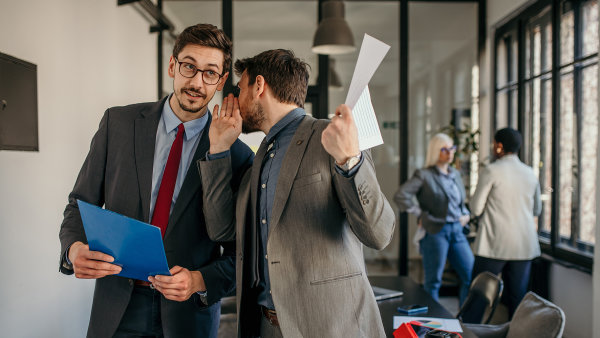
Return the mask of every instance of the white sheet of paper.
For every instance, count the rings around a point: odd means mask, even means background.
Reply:
[[[359,147],[361,151],[371,148],[384,143],[382,137],[371,99],[369,90],[367,85],[364,89],[356,104],[352,110],[353,116],[358,129]]]
[[[359,147],[361,151],[384,143],[383,141],[372,103],[368,87],[368,83],[379,66],[381,62],[391,47],[365,33],[363,40],[345,103],[352,109],[354,119],[358,129]]]
[[[353,109],[364,89],[368,84],[370,80],[390,48],[390,46],[366,34],[365,33],[363,40],[349,89],[345,103],[347,105],[352,109]]]
[[[463,332],[462,328],[458,319],[451,319],[441,318],[427,317],[405,316],[393,316],[393,330],[397,329],[401,324],[412,321],[419,321],[425,326],[452,332]]]

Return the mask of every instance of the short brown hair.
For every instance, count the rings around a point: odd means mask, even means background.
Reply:
[[[272,90],[275,96],[280,102],[294,104],[303,107],[307,92],[309,73],[309,65],[295,56],[292,50],[276,49],[263,52],[253,57],[237,60],[234,66],[235,72],[239,77],[246,70],[248,78],[248,85],[254,84],[257,76],[262,75]]]
[[[232,50],[232,42],[222,30],[211,24],[197,24],[186,28],[183,32],[180,33],[175,42],[173,50],[173,56],[177,58],[182,49],[189,44],[194,44],[209,47],[216,48],[222,51],[224,56],[223,67],[223,73],[229,71],[231,66]]]

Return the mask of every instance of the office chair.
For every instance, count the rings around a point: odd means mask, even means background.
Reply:
[[[518,306],[511,321],[500,325],[478,324],[462,324],[480,338],[505,338],[533,337],[556,338],[561,338],[564,330],[565,322],[565,314],[558,306],[544,299],[532,292],[528,292]]]
[[[467,296],[456,317],[463,322],[476,323],[482,323],[486,324],[490,322],[503,291],[503,282],[501,278],[487,271],[485,271],[476,276],[471,285]],[[484,312],[489,309],[487,317],[483,320]]]
[[[220,338],[229,338],[237,336],[237,313],[236,315],[237,308],[236,303],[236,299],[235,295],[231,296],[222,298],[221,303],[221,309],[220,324],[217,337]]]

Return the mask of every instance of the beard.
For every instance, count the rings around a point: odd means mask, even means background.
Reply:
[[[176,97],[179,105],[181,109],[187,112],[192,113],[196,113],[202,110],[207,106],[208,102],[206,99],[206,95],[196,90],[189,88],[183,88],[177,93],[176,91]],[[199,102],[200,104],[196,106],[188,104],[185,101],[182,97],[185,95],[185,91],[190,92],[197,95],[205,101]]]
[[[254,103],[250,108],[249,106],[248,112],[243,118],[242,129],[242,133],[247,134],[252,132],[261,131],[260,127],[265,120],[265,116],[263,108],[259,103]]]

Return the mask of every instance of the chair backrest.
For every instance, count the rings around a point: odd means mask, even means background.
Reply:
[[[457,316],[457,318],[469,323],[483,323],[487,324],[491,319],[502,294],[503,288],[503,281],[497,276],[487,271],[485,271],[476,276],[473,280],[466,298]],[[486,318],[482,318],[486,310],[489,310]]]
[[[565,314],[559,307],[532,292],[528,292],[518,306],[510,323],[506,338],[517,337],[537,337],[560,338],[563,334],[565,322]]]

